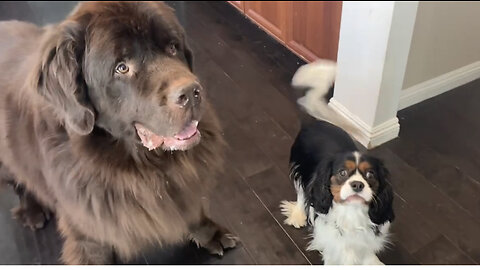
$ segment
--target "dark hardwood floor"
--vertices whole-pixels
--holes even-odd
[[[195,55],[195,70],[208,90],[210,98],[217,110],[223,124],[225,137],[230,146],[225,173],[218,179],[219,183],[212,195],[209,214],[240,236],[242,243],[237,249],[227,252],[223,258],[212,257],[192,244],[151,249],[129,264],[321,264],[321,258],[317,253],[305,251],[309,233],[307,229],[298,230],[284,225],[278,206],[280,200],[296,198],[293,187],[287,176],[289,150],[303,117],[294,101],[303,94],[288,87],[292,75],[303,62],[244,18],[232,7],[220,2],[168,2],[175,8],[180,21],[184,26]],[[480,79],[434,98],[399,112],[401,130],[399,138],[371,151],[386,162],[392,174],[391,181],[396,193],[394,205],[397,217],[394,227],[391,247],[380,256],[386,264],[480,264],[480,145],[477,140],[480,135]],[[9,210],[18,202],[11,190],[2,190],[0,194],[0,264],[57,264],[62,242],[52,221],[45,229],[34,232],[20,226],[11,218]],[[19,19],[43,24],[60,21],[73,7],[73,2],[0,2],[0,20]]]

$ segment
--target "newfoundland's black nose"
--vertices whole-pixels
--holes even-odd
[[[201,86],[197,83],[193,83],[179,88],[177,91],[176,95],[172,97],[175,98],[175,103],[181,107],[184,107],[193,106],[199,103],[201,99]]]
[[[362,191],[364,187],[364,184],[362,182],[358,181],[354,181],[350,183],[351,186],[354,192],[358,192],[357,193]]]

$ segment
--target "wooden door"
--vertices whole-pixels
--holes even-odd
[[[287,21],[287,10],[289,6],[289,2],[275,1],[244,1],[245,9],[245,14],[259,25],[278,39],[282,41],[286,39]]]
[[[230,3],[235,7],[239,9],[243,14],[244,11],[244,5],[245,1],[227,1]]]
[[[308,61],[313,61],[319,58],[323,58],[336,60],[337,56],[342,5],[341,1],[330,2],[326,1],[228,1],[233,5],[239,9],[248,17],[278,40],[296,54]]]
[[[285,42],[287,46],[308,60],[311,61],[321,58],[336,60],[338,47],[339,33],[342,6],[342,2],[312,1],[296,1],[291,3],[291,7],[288,13],[288,28]]]

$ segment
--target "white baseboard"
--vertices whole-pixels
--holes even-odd
[[[478,61],[473,63],[426,81],[403,90],[401,92],[398,110],[401,110],[405,108],[438,95],[479,78],[480,78],[480,61]]]
[[[374,127],[371,127],[351,112],[341,104],[333,98],[329,101],[329,105],[331,108],[350,122],[359,130],[360,135],[356,136],[355,135],[355,139],[368,149],[371,149],[380,145],[397,137],[399,133],[400,127],[397,116],[381,124]]]

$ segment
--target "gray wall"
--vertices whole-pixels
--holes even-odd
[[[412,41],[403,86],[404,89],[436,77],[480,60],[480,2],[420,2],[418,8]]]

